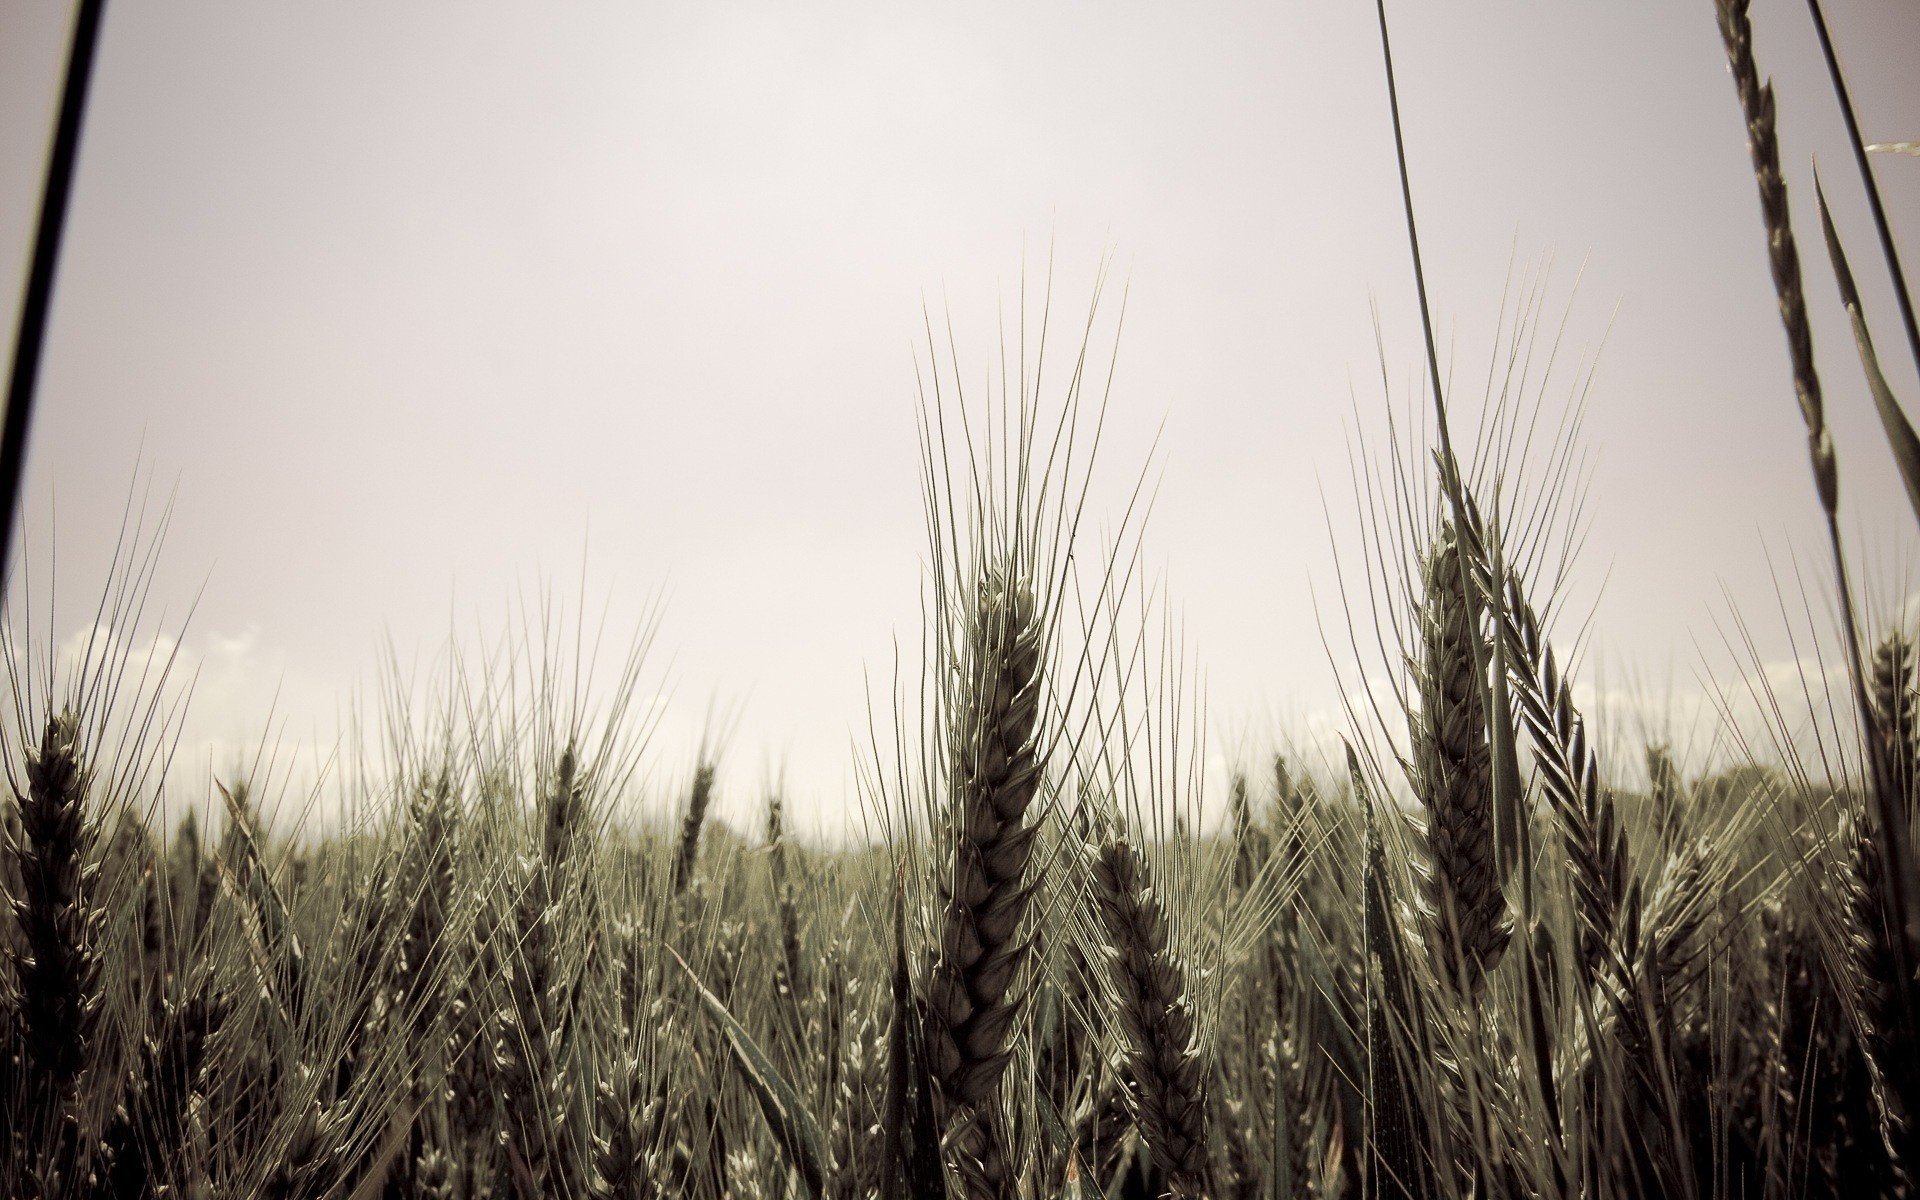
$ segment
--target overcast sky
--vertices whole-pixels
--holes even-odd
[[[1079,308],[1103,253],[1130,290],[1107,465],[1134,473],[1164,421],[1148,553],[1183,611],[1223,746],[1337,709],[1313,604],[1333,594],[1328,528],[1351,529],[1349,432],[1385,414],[1370,305],[1377,303],[1396,388],[1421,367],[1372,6],[1366,3],[426,3],[115,0],[98,61],[26,484],[30,534],[44,550],[56,496],[63,581],[77,592],[100,571],[136,466],[178,497],[157,591],[176,614],[207,583],[185,643],[203,672],[195,738],[258,739],[275,690],[291,738],[327,740],[343,697],[372,681],[387,637],[410,662],[459,626],[500,629],[514,597],[546,581],[589,604],[630,629],[656,594],[665,608],[648,688],[673,683],[658,756],[677,770],[712,701],[738,714],[725,778],[738,813],[771,763],[784,761],[795,806],[831,825],[848,795],[849,742],[865,731],[865,682],[914,639],[921,533],[915,466],[913,350],[923,301],[953,309],[964,360],[988,367],[996,308],[1055,243],[1060,303]],[[1587,423],[1593,479],[1581,586],[1598,600],[1594,650],[1618,673],[1691,682],[1738,598],[1767,657],[1791,654],[1771,601],[1779,562],[1820,543],[1738,111],[1708,0],[1396,4],[1403,107],[1437,313],[1463,370],[1483,362],[1509,270],[1554,264],[1547,311],[1571,310],[1568,363],[1605,345]],[[1882,602],[1902,594],[1911,532],[1817,240],[1806,165],[1817,154],[1861,274],[1894,390],[1918,398],[1803,4],[1756,0],[1757,51],[1776,82],[1850,528]],[[0,0],[0,274],[22,278],[68,28],[65,4]],[[1920,136],[1920,7],[1907,0],[1829,0],[1830,17],[1870,141]],[[1911,267],[1920,270],[1920,159],[1882,156],[1878,171]]]

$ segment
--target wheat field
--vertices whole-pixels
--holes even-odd
[[[540,619],[365,717],[368,758],[329,820],[306,820],[266,770],[233,772],[186,798],[168,772],[184,694],[168,668],[109,640],[66,656],[39,631],[25,584],[8,594],[0,980],[0,1196],[45,1198],[907,1200],[1902,1196],[1920,1169],[1920,650],[1853,577],[1803,278],[1831,267],[1890,446],[1920,517],[1920,445],[1881,370],[1846,253],[1821,195],[1817,238],[1787,197],[1774,106],[1744,0],[1714,0],[1761,214],[1753,249],[1770,264],[1791,363],[1776,403],[1798,405],[1828,544],[1810,594],[1831,689],[1751,673],[1718,681],[1726,707],[1708,766],[1654,737],[1617,736],[1584,706],[1582,631],[1558,601],[1566,561],[1578,551],[1578,417],[1520,385],[1451,394],[1430,332],[1422,419],[1357,457],[1352,492],[1364,518],[1326,635],[1361,658],[1337,752],[1250,756],[1209,785],[1204,690],[1152,554],[1149,473],[1101,458],[1117,300],[1097,292],[1080,325],[1050,293],[1012,318],[998,363],[970,363],[930,332],[919,378],[922,623],[855,738],[860,836],[836,843],[794,836],[777,785],[750,785],[717,736],[665,795],[641,687],[651,629],[614,678],[587,679],[573,633]],[[151,585],[156,536],[136,523],[101,594],[102,629],[137,625]],[[746,832],[713,819],[727,789],[762,815]],[[1883,223],[1881,247],[1920,364],[1904,282]],[[1413,186],[1402,156],[1407,228],[1424,313]],[[1734,696],[1762,713],[1759,732],[1734,720]]]

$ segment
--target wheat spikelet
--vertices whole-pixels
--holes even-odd
[[[1648,746],[1645,756],[1649,783],[1649,802],[1652,809],[1657,835],[1663,847],[1670,848],[1682,829],[1684,821],[1681,806],[1683,787],[1670,747],[1663,745]]]
[[[541,807],[542,825],[542,864],[550,896],[556,895],[564,885],[563,876],[573,855],[575,844],[588,821],[587,778],[575,744],[569,741],[562,749],[553,769],[553,777],[543,794]]]
[[[217,894],[217,880],[203,851],[198,819],[194,810],[189,807],[181,818],[167,853],[165,866],[168,910],[173,929],[173,969],[178,969],[184,956],[196,946],[211,915],[214,898]]]
[[[697,764],[685,812],[682,819],[672,875],[672,890],[675,897],[683,896],[694,879],[698,858],[701,835],[711,802],[715,773],[714,763],[704,760]]]
[[[593,1168],[589,1181],[589,1194],[596,1200],[648,1200],[657,1194],[653,1171],[653,1143],[659,1120],[660,1102],[644,1087],[640,1061],[636,1056],[622,1052],[617,1055],[609,1078],[601,1080],[596,1091],[596,1118],[599,1131],[592,1140]],[[629,1041],[632,1035],[629,1029],[621,1041]]]
[[[1256,826],[1253,820],[1247,779],[1244,773],[1236,772],[1231,782],[1229,792],[1229,813],[1233,837],[1234,857],[1233,881],[1237,890],[1244,893],[1251,887],[1267,852],[1263,831]]]
[[[298,1104],[283,1148],[257,1193],[261,1200],[316,1200],[332,1191],[341,1168],[340,1114],[311,1090],[313,1086],[310,1069],[303,1066],[292,1084],[295,1096],[308,1096],[306,1103]]]
[[[152,1030],[141,1040],[134,1076],[105,1137],[108,1162],[102,1174],[102,1185],[114,1200],[140,1197],[150,1184],[165,1179],[186,1134],[185,1121],[194,1091],[203,1086],[207,1047],[224,1017],[224,1007],[209,999],[200,972],[195,979],[184,984],[184,996],[159,996]]]
[[[1883,742],[1882,756],[1890,766],[1891,784],[1910,824],[1920,807],[1920,731],[1920,696],[1915,687],[1916,654],[1913,643],[1897,631],[1881,642],[1873,657],[1870,672],[1870,694],[1879,719],[1877,732]]]
[[[208,1105],[206,1094],[197,1090],[188,1097],[183,1119],[186,1131],[173,1174],[175,1182],[158,1186],[153,1190],[157,1200],[223,1200],[223,1194],[215,1187],[212,1139],[207,1111]]]
[[[458,1194],[456,1166],[452,1154],[440,1145],[430,1145],[420,1149],[413,1157],[412,1178],[413,1195],[420,1200],[454,1200]]]

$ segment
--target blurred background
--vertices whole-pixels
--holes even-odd
[[[608,662],[659,611],[642,694],[658,718],[655,779],[671,787],[710,721],[729,730],[719,815],[752,813],[764,780],[783,772],[794,819],[827,832],[848,819],[854,756],[900,656],[917,649],[923,532],[915,441],[915,356],[950,313],[962,372],[984,384],[997,367],[999,329],[1052,270],[1056,338],[1074,341],[1103,262],[1108,319],[1125,304],[1097,517],[1146,470],[1158,489],[1142,552],[1183,618],[1218,760],[1340,728],[1335,660],[1349,655],[1332,549],[1359,554],[1353,455],[1418,400],[1423,368],[1371,5],[1199,4],[323,4],[115,0],[101,46],[31,449],[22,586],[44,596],[57,543],[59,608],[36,614],[58,640],[84,636],[129,496],[173,509],[153,602],[198,684],[176,767],[199,780],[267,741],[315,770],[338,744],[343,719],[378,697],[383,660],[425,676],[453,632],[485,642],[554,602],[602,629]],[[1769,664],[1803,653],[1779,609],[1800,609],[1799,560],[1824,620],[1815,507],[1766,262],[1742,125],[1709,2],[1561,5],[1502,1],[1396,6],[1397,65],[1437,318],[1461,405],[1480,395],[1505,308],[1530,295],[1561,348],[1542,401],[1556,415],[1598,358],[1586,412],[1587,527],[1568,612],[1593,615],[1589,677],[1679,724],[1710,698],[1730,641]],[[1817,241],[1809,165],[1819,159],[1872,314],[1893,314],[1805,7],[1756,0],[1757,54],[1774,77],[1843,481],[1843,511],[1876,606],[1904,604],[1912,576],[1901,498]],[[0,275],[23,278],[71,14],[64,4],[0,0]],[[1920,137],[1920,7],[1891,0],[1839,0],[1828,12],[1869,141]],[[1884,155],[1876,164],[1909,263],[1920,263],[1920,159]],[[1894,391],[1920,393],[1892,324],[1878,331]],[[13,331],[19,288],[5,288],[0,318]]]

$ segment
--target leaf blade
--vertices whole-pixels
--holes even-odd
[[[815,1200],[822,1200],[825,1194],[827,1156],[825,1140],[815,1119],[744,1027],[740,1025],[720,999],[705,987],[695,972],[675,950],[667,948],[686,975],[709,1016],[720,1029],[735,1060],[778,1141],[786,1151],[793,1166]]]
[[[1815,180],[1817,205],[1826,242],[1844,307],[1848,315],[1868,386],[1917,520],[1920,520],[1920,439],[1891,390],[1880,367],[1865,319],[1860,296],[1816,173]]]

